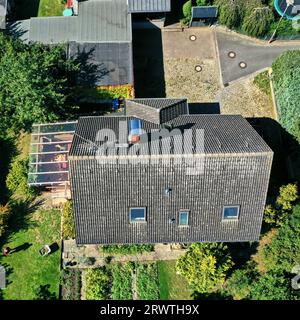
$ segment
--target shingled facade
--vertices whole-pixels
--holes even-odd
[[[143,132],[140,142],[132,147],[139,149],[135,155],[127,151],[133,146],[125,143],[132,121],[138,119],[130,115],[107,117],[83,117],[79,119],[69,156],[72,196],[74,206],[77,244],[168,243],[254,241],[259,239],[273,155],[272,151],[260,136],[243,117],[236,115],[201,115],[175,114],[171,111],[168,122],[147,120],[143,117],[140,121]],[[197,149],[193,134],[187,141],[191,151],[185,152],[172,147],[169,154],[164,154],[159,143],[152,149],[150,141],[159,139],[162,144],[164,139],[171,139],[171,146],[178,137],[178,133],[190,128],[194,134],[198,129],[204,133],[204,142],[203,149]],[[116,133],[116,141],[104,148],[105,142],[95,138],[101,129],[110,129]],[[159,130],[166,127],[177,129],[177,133],[166,138],[160,138]],[[191,164],[196,165],[202,163],[202,170],[196,174],[190,174]],[[119,136],[121,127],[127,129],[126,135]],[[174,106],[174,100],[167,99],[164,104]],[[157,101],[152,100],[152,108],[157,112]],[[150,108],[151,103],[148,99],[141,104],[146,104]],[[127,101],[127,105],[133,103],[142,103],[138,101]],[[178,161],[178,159],[188,159],[193,161]],[[178,99],[179,106],[184,100]],[[105,152],[99,152],[102,147]],[[134,219],[141,214],[138,220]]]

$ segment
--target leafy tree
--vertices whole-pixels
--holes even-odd
[[[258,275],[258,273],[255,269],[255,265],[251,262],[246,263],[246,267],[242,269],[238,269],[234,271],[226,282],[225,289],[228,294],[232,296],[234,300],[240,300],[249,298],[251,290],[251,288]]]
[[[200,293],[212,292],[217,286],[224,283],[227,271],[233,266],[233,263],[227,247],[221,243],[195,243],[189,247],[185,255],[178,260],[176,266],[176,270],[185,277],[194,290]]]
[[[243,30],[249,35],[254,36],[261,36],[265,34],[266,34],[269,29],[271,24],[274,20],[274,16],[272,10],[268,7],[259,7],[251,10],[251,11],[244,19],[242,26]]]
[[[108,298],[110,281],[110,277],[108,271],[103,267],[101,268],[93,269],[89,269],[87,270],[85,275],[86,287],[86,299],[89,300],[105,300]]]
[[[291,271],[295,265],[299,264],[300,258],[300,236],[299,238],[300,230],[300,205],[296,205],[293,210],[288,219],[278,231],[277,235],[274,238],[271,243],[265,246],[262,252],[264,259],[265,265],[268,270],[280,270],[286,272],[291,272]]]
[[[0,133],[5,134],[6,130],[10,129],[17,131],[23,128],[29,130],[33,122],[40,122],[55,121],[61,118],[65,118],[73,109],[70,97],[72,80],[76,70],[80,67],[66,57],[64,46],[54,46],[48,47],[41,44],[33,44],[27,45],[18,40],[6,36],[1,33],[0,36],[0,111],[1,115],[0,128]]]
[[[290,184],[281,187],[279,191],[279,195],[276,200],[275,206],[268,204],[265,209],[264,216],[264,221],[269,224],[279,227],[286,221],[292,208],[292,204],[299,198],[298,193],[298,189],[296,184]]]
[[[17,193],[19,195],[26,197],[31,197],[37,194],[35,189],[28,186],[28,181],[27,183],[28,175],[28,159],[22,159],[16,158],[12,163],[8,174],[6,180],[6,185],[8,190],[13,194],[13,193]]]
[[[63,238],[66,239],[74,239],[75,237],[75,230],[74,217],[74,213],[72,203],[71,201],[66,201],[68,202],[64,203],[62,210],[63,232]]]
[[[240,22],[240,18],[241,8],[239,5],[238,1],[232,0],[215,0],[215,5],[219,6],[219,22],[229,28],[233,28],[238,26]]]
[[[11,213],[11,209],[9,204],[5,204],[7,205],[0,205],[0,239],[3,235],[7,226],[7,222],[10,214]]]
[[[298,299],[299,295],[292,289],[291,284],[291,280],[285,275],[281,272],[270,271],[264,275],[258,278],[257,281],[253,282],[251,290],[251,299],[256,300],[289,300]]]

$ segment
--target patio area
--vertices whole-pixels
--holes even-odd
[[[150,252],[146,252],[137,254],[121,254],[103,253],[101,250],[101,246],[97,245],[87,245],[77,246],[75,240],[65,240],[63,243],[63,247],[62,262],[65,267],[85,269],[86,268],[96,268],[105,265],[107,257],[111,258],[110,259],[110,263],[134,261],[142,262],[145,261],[159,261],[176,260],[186,252],[186,249],[182,248],[179,244],[156,244],[154,247],[154,251]]]

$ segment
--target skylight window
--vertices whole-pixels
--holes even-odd
[[[146,222],[146,208],[140,207],[136,208],[130,208],[130,222]]]
[[[179,214],[179,226],[188,226],[189,222],[189,212],[187,211],[180,211]]]
[[[224,206],[223,209],[223,220],[237,220],[239,217],[239,206]]]

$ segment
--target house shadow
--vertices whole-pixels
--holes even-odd
[[[165,79],[163,58],[163,54],[162,33],[160,28],[153,28],[151,29],[133,29],[133,52],[134,68],[135,90],[135,94],[136,98],[144,98],[148,97],[157,98],[162,98],[166,96],[165,87]]]
[[[208,102],[206,103],[189,103],[189,114],[194,114],[192,115],[201,114],[220,114],[220,105],[218,102],[210,103],[212,102]]]

